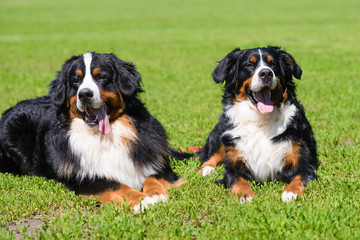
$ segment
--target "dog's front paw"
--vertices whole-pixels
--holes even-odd
[[[205,166],[201,168],[200,168],[197,172],[203,176],[204,177],[209,176],[214,170],[215,172],[215,168],[210,166]]]
[[[237,201],[241,204],[245,204],[250,203],[252,199],[255,194],[236,194],[235,197],[235,201]]]
[[[165,195],[161,194],[159,195],[154,195],[151,197],[154,201],[158,202],[162,201],[160,202],[167,202],[167,197]]]
[[[139,204],[135,205],[133,209],[135,213],[139,213],[141,212],[139,211],[144,212],[144,209],[149,208],[147,207],[151,204],[155,204],[157,201],[151,197],[145,197]]]
[[[165,195],[161,194],[162,195],[154,195],[151,197],[146,197],[138,204],[133,207],[133,209],[136,214],[142,212],[150,206],[148,205],[152,205],[157,203],[158,202],[167,202],[167,198]]]
[[[285,202],[289,202],[297,198],[297,194],[296,193],[284,191],[281,197],[282,201]]]
[[[242,204],[250,203],[252,199],[252,196],[248,196],[244,197],[241,197],[237,200]]]

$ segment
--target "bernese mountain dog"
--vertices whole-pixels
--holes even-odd
[[[302,71],[291,55],[279,47],[267,47],[244,50],[235,49],[228,54],[219,63],[211,75],[216,84],[225,82],[224,93],[222,100],[223,106],[223,112],[218,123],[209,135],[205,144],[199,154],[199,158],[202,164],[198,172],[204,176],[208,175],[215,169],[217,165],[223,162],[225,167],[224,178],[218,182],[225,185],[235,195],[235,199],[243,203],[249,202],[255,194],[247,181],[253,181],[260,183],[270,180],[277,180],[288,184],[281,197],[284,202],[290,201],[303,194],[305,187],[309,181],[317,177],[315,171],[318,165],[316,143],[312,129],[305,115],[304,108],[296,98],[295,87],[292,77],[301,79]]]
[[[138,93],[142,92],[140,75],[133,64],[119,59],[114,54],[101,54],[94,52],[87,52],[78,56],[74,56],[65,62],[55,79],[50,84],[49,95],[21,102],[5,112],[0,121],[0,172],[8,172],[18,174],[41,176],[63,183],[68,189],[86,196],[94,196],[103,202],[127,202],[137,213],[150,204],[167,200],[167,189],[171,186],[178,187],[185,181],[174,173],[169,164],[170,157],[186,158],[168,146],[167,137],[162,125],[149,113],[138,97]]]

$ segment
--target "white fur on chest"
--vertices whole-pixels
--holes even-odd
[[[114,122],[111,126],[111,133],[105,136],[104,136],[97,130],[92,130],[87,127],[83,120],[75,118],[72,121],[69,133],[69,144],[73,153],[80,158],[80,170],[77,175],[78,178],[82,179],[86,177],[92,178],[97,177],[103,177],[107,179],[115,180],[121,183],[137,189],[141,189],[146,178],[151,175],[155,174],[157,171],[150,166],[144,167],[135,166],[133,161],[130,156],[129,147],[124,143],[124,139],[136,140],[136,134],[131,129],[124,126],[120,121]]]
[[[291,141],[281,141],[276,143],[271,140],[274,137],[284,132],[287,126],[297,110],[295,105],[286,105],[279,108],[275,108],[272,113],[262,114],[248,101],[244,101],[242,102],[237,102],[225,111],[226,116],[228,116],[235,127],[224,134],[230,134],[233,138],[240,137],[235,146],[239,153],[238,157],[241,157],[247,166],[252,172],[258,182],[263,182],[267,180],[274,180],[276,173],[280,172],[284,164],[283,160],[286,153],[291,151]]]

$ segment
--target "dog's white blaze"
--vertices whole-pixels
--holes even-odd
[[[239,153],[238,157],[242,158],[247,166],[253,173],[257,181],[262,182],[269,180],[274,180],[276,173],[280,172],[283,166],[284,155],[290,151],[291,151],[291,142],[287,141],[273,142],[271,139],[285,131],[287,126],[297,110],[296,106],[287,104],[279,108],[275,108],[274,111],[268,114],[263,114],[259,113],[250,101],[243,101],[241,102],[235,102],[234,105],[225,110],[225,113],[229,118],[235,127],[223,134],[230,134],[233,138],[240,137],[235,146]]]
[[[128,147],[123,144],[123,138],[132,139],[136,139],[136,135],[133,131],[126,127],[119,121],[113,123],[111,133],[105,136],[101,135],[98,131],[92,130],[87,127],[85,122],[75,117],[72,121],[69,133],[69,144],[73,153],[80,158],[80,170],[77,176],[80,180],[86,177],[92,178],[99,177],[104,177],[108,179],[112,179],[136,189],[141,189],[146,178],[151,175],[156,174],[156,170],[150,166],[146,167],[136,167],[131,158]]]
[[[85,75],[83,81],[79,87],[77,93],[78,94],[79,94],[80,90],[87,88],[91,90],[92,91],[94,95],[92,100],[90,104],[91,104],[92,107],[97,109],[101,107],[102,103],[100,96],[100,91],[92,76],[91,71],[92,54],[89,52],[83,54],[84,61],[85,67]],[[81,111],[83,112],[85,110],[85,106],[79,101],[77,101],[77,108]]]
[[[253,92],[257,92],[261,90],[264,86],[264,84],[260,78],[259,77],[259,72],[263,69],[265,68],[270,69],[273,75],[272,81],[271,90],[274,90],[277,84],[277,80],[276,79],[275,74],[271,68],[265,65],[262,58],[262,53],[260,49],[258,49],[258,51],[260,55],[260,63],[258,67],[255,71],[254,76],[252,82],[251,89]]]

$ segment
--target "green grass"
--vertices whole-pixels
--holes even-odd
[[[164,0],[148,1],[143,0],[123,1],[89,1],[1,0],[0,8],[0,112],[4,111],[18,101],[47,93],[47,86],[66,59],[73,55],[87,51],[112,52],[124,60],[133,61],[142,75],[146,92],[140,96],[150,111],[166,127],[171,145],[177,148],[203,145],[209,132],[216,123],[221,112],[221,86],[216,86],[211,79],[211,73],[219,60],[235,47],[246,48],[271,45],[281,45],[292,54],[303,69],[302,81],[298,81],[298,96],[305,107],[316,136],[321,164],[318,171],[319,179],[310,183],[303,196],[288,204],[281,202],[280,196],[285,186],[277,181],[260,186],[252,183],[256,196],[250,204],[242,205],[235,202],[229,191],[213,183],[221,177],[223,168],[219,168],[214,176],[203,178],[194,173],[199,164],[197,158],[174,164],[175,170],[189,181],[180,189],[171,189],[168,202],[155,205],[143,214],[134,215],[126,206],[106,205],[72,194],[61,185],[45,179],[33,177],[17,177],[7,174],[0,174],[0,239],[23,238],[58,239],[139,239],[143,238],[184,239],[356,239],[360,239],[360,170],[359,165],[360,151],[359,128],[360,112],[360,47],[360,4],[359,0],[297,1],[234,1],[191,0],[173,1]]]

